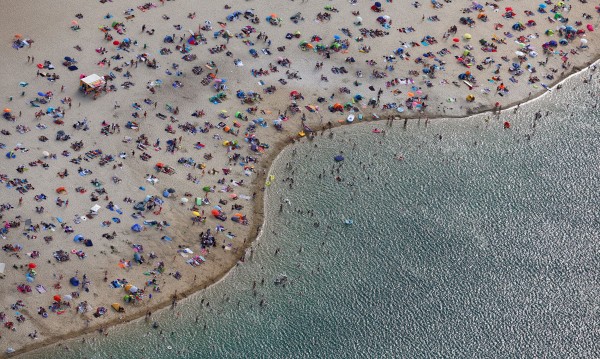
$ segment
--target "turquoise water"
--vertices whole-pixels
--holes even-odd
[[[174,309],[152,316],[161,324],[157,331],[142,321],[111,329],[109,337],[91,335],[84,344],[79,341],[67,343],[69,351],[54,348],[27,356],[34,358],[193,358],[216,357],[248,358],[261,357],[283,358],[500,357],[599,357],[600,335],[596,327],[600,316],[600,134],[599,83],[597,73],[592,85],[583,85],[581,75],[566,82],[562,89],[496,119],[491,114],[452,120],[410,121],[405,129],[398,122],[383,135],[370,132],[373,127],[384,128],[384,123],[370,123],[337,129],[332,139],[327,135],[289,148],[278,157],[273,169],[277,183],[268,189],[267,223],[249,262],[234,269],[222,283],[183,301]],[[285,287],[272,283],[282,273],[289,277]],[[339,164],[332,160],[342,150],[345,160]],[[506,119],[512,124],[508,131],[501,127]],[[545,115],[534,124],[534,112]],[[291,189],[285,178],[295,179]],[[352,219],[353,225],[344,225],[345,219]]]

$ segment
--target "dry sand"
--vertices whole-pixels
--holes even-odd
[[[488,22],[477,19],[478,11],[462,13],[472,2],[446,2],[437,10],[427,1],[417,8],[408,1],[384,2],[381,14],[369,10],[373,2],[316,1],[230,2],[231,9],[223,9],[223,2],[200,5],[192,0],[169,1],[143,12],[136,7],[127,21],[123,12],[139,3],[89,1],[85,5],[70,1],[8,1],[4,2],[0,23],[2,46],[0,93],[3,107],[10,108],[15,121],[0,120],[0,128],[11,133],[0,137],[5,147],[0,158],[6,179],[26,178],[35,189],[21,195],[15,188],[2,187],[3,221],[21,223],[3,235],[2,245],[21,245],[20,252],[0,251],[0,262],[6,264],[0,309],[5,315],[4,322],[14,322],[14,329],[1,328],[0,350],[11,347],[21,353],[63,339],[139,317],[217,281],[241,259],[262,225],[262,193],[272,158],[303,129],[300,118],[306,115],[306,125],[313,129],[344,122],[349,112],[331,114],[326,107],[338,101],[344,104],[360,93],[365,99],[354,104],[367,121],[376,113],[380,118],[461,116],[494,108],[496,101],[504,108],[544,93],[543,83],[549,86],[598,58],[597,32],[585,31],[565,46],[558,46],[553,54],[543,54],[542,44],[561,37],[544,35],[545,29],[557,30],[562,24],[585,30],[587,24],[598,25],[598,14],[593,3],[570,2],[560,12],[570,21],[565,24],[547,20],[555,4],[548,4],[546,14],[538,13],[538,1],[519,2],[513,6],[516,15],[512,20],[501,17],[512,3],[498,2],[499,10],[483,6]],[[106,75],[113,71],[117,90],[94,99],[78,91],[80,73]],[[350,42],[347,51],[331,52],[329,58],[313,51],[302,51],[297,44],[317,34],[328,47],[336,33]],[[187,38],[207,20],[212,21],[212,31],[201,31],[209,43],[190,47],[197,60],[185,63],[175,48],[181,35]],[[203,65],[213,60],[219,68],[216,77],[227,79],[227,99],[215,106],[207,100],[216,93],[213,84],[204,87],[200,82],[211,71]],[[269,127],[257,127],[255,136],[270,147],[255,153],[243,138],[249,123],[232,117],[239,110],[251,120],[263,117]],[[522,48],[514,41],[522,34],[539,56],[522,60],[523,74],[510,81],[509,66],[519,60],[514,53]],[[132,219],[133,203],[124,203],[124,197],[142,201],[148,194],[165,200],[159,215],[156,208],[144,212],[145,218]],[[99,28],[115,21],[125,23],[126,33],[108,32],[119,42],[127,37],[138,42],[127,53],[106,40]],[[297,100],[302,112],[283,122],[283,131],[276,131],[272,122],[289,107],[291,90],[302,92],[304,99]],[[108,283],[122,278],[146,291],[140,302],[125,304],[123,288],[112,288]],[[188,122],[198,128],[223,122],[232,127],[235,119],[241,126],[237,136],[212,127],[207,133],[188,134],[177,126]],[[205,185],[216,189],[207,196],[211,203],[197,208],[206,212],[206,223],[192,226],[194,197],[203,197]],[[229,202],[222,207],[228,217],[238,212],[248,216],[248,225],[214,219],[210,212],[222,200]],[[235,97],[238,90],[259,92],[263,99],[254,115]],[[382,106],[392,102],[406,108],[407,92],[413,92],[427,108],[383,111]],[[50,106],[65,108],[64,125],[57,125],[48,114],[38,119],[33,114]],[[225,29],[236,35],[248,24],[257,30],[247,38],[213,39],[213,32]],[[159,68],[123,65],[145,51],[158,62]],[[150,146],[145,152],[153,157],[144,162],[134,140],[144,133],[152,146],[160,138],[160,150]],[[56,82],[36,76],[38,63],[50,60],[56,69],[43,71],[61,76]],[[247,18],[227,22],[227,14],[252,9],[261,22],[253,25]],[[151,226],[136,234],[130,227],[145,220],[167,221],[170,225],[161,230]],[[216,246],[202,252],[198,235],[208,229],[216,236]],[[84,250],[85,260],[71,253],[69,262],[57,262],[51,254],[58,250]],[[116,159],[101,167],[98,158],[85,160],[85,152],[98,149]],[[360,28],[388,31],[389,35],[356,41]],[[10,47],[15,33],[34,40],[33,46],[17,50]],[[29,104],[42,92],[53,91],[52,100],[36,109]],[[57,294],[70,305],[62,315],[49,309]],[[498,52],[483,52],[479,40],[496,36]],[[475,59],[470,69],[456,61],[470,45]],[[401,46],[411,56],[388,64],[383,60]],[[91,203],[92,180],[97,178],[107,192]],[[84,273],[90,282],[89,292],[68,283],[75,275],[82,281]],[[278,67],[279,72],[253,78],[250,69],[269,69],[269,63]],[[176,163],[181,156],[206,165],[205,171]],[[158,174],[154,166],[158,161],[175,168],[176,175]],[[471,90],[457,76],[469,70],[477,80]],[[183,137],[175,154],[165,152],[167,139]],[[107,136],[101,133],[102,122],[120,125],[120,131]],[[102,207],[95,216],[75,225],[75,218],[85,216],[95,203]],[[133,244],[143,245],[144,264],[135,264]],[[76,58],[79,69],[72,72],[62,65],[64,56]],[[18,324],[11,306],[21,299],[26,306],[17,310],[26,320]],[[537,25],[518,31],[510,29],[515,22],[537,21]],[[246,155],[257,159],[249,173],[239,164]],[[274,11],[283,20],[280,27],[271,25],[264,19]],[[393,79],[413,78],[414,85],[385,86]],[[207,261],[194,268],[185,261],[200,253]],[[145,84],[159,78],[164,84],[152,95]],[[77,233],[94,241],[91,248],[72,240]],[[87,117],[89,131],[75,130],[71,125]],[[375,109],[366,105],[381,87],[382,95]],[[36,264],[34,282],[26,282],[29,262]],[[392,24],[387,30],[375,18],[389,14]],[[476,22],[473,28],[459,24],[459,18],[469,16]],[[427,34],[436,38],[437,44],[417,46]],[[63,129],[72,139],[56,142],[55,132]],[[422,74],[423,67],[437,65],[434,78]],[[458,33],[443,40],[444,31],[456,24]],[[208,48],[225,44],[228,50],[210,55]],[[223,147],[223,140],[239,140],[238,149]],[[290,69],[277,65],[278,57],[291,59]],[[510,91],[499,97],[496,88],[502,81]],[[16,290],[19,284],[31,285],[32,293],[21,293]],[[126,313],[117,313],[109,307],[116,302],[124,306]],[[330,21],[315,21],[318,12],[331,14]],[[122,209],[123,215],[107,209],[109,200]],[[168,188],[176,189],[176,195],[165,199],[161,193]],[[304,19],[295,25],[289,18],[299,11]],[[101,306],[109,311],[98,319],[92,315]],[[125,128],[128,121],[138,121],[139,131]],[[333,66],[348,69],[348,74],[332,74]],[[79,152],[69,148],[74,141],[84,141]],[[76,307],[86,300],[88,311],[78,314]],[[278,89],[272,96],[262,92],[270,84]],[[354,11],[359,11],[364,23],[356,27]],[[163,43],[164,36],[175,34],[175,44]],[[180,109],[177,115],[167,112],[166,103]],[[305,105],[319,105],[320,112],[307,112]],[[207,113],[202,119],[190,115],[201,108]],[[28,219],[41,226],[38,232],[25,224]],[[68,207],[55,205],[57,197],[69,201]],[[146,180],[149,173],[160,180],[154,186]],[[171,64],[177,63],[183,75],[177,78]],[[191,72],[194,65],[205,70],[199,77]],[[94,172],[86,176],[77,175],[78,167]],[[286,39],[285,34],[300,31],[300,38]],[[370,76],[373,70],[388,74],[380,79]],[[15,148],[16,159],[9,159],[3,154]],[[57,218],[74,229],[66,234]],[[161,261],[165,266],[162,275],[153,271]],[[120,268],[119,260],[131,261],[131,268]],[[44,193],[48,199],[36,203],[34,196]],[[186,204],[179,201],[187,191],[192,195]],[[61,178],[56,173],[67,168],[70,176]],[[101,236],[114,231],[117,235],[112,241]],[[302,78],[288,80],[287,69]],[[176,129],[175,135],[164,131],[169,123]],[[38,314],[40,306],[48,311],[48,319]],[[257,40],[258,32],[265,32],[269,40]],[[372,48],[368,54],[358,50],[363,44]],[[111,61],[110,67],[97,65],[104,58]],[[176,79],[185,85],[180,89],[170,85]],[[72,98],[72,106],[60,103],[66,96]],[[157,108],[142,101],[147,98],[158,102]],[[127,80],[136,84],[128,89],[120,87]],[[146,282],[155,278],[160,292]],[[416,31],[402,34],[398,29],[411,27]],[[161,48],[171,49],[172,55],[160,55]],[[488,56],[495,62],[477,67]],[[102,46],[108,50],[103,56],[94,50]],[[248,53],[252,47],[260,54],[256,59]],[[539,82],[528,84],[529,76],[538,76]],[[46,293],[37,293],[36,285],[44,285]],[[44,214],[36,213],[35,206],[45,206]],[[244,205],[242,210],[230,210],[232,204]],[[57,187],[65,187],[67,194],[56,194]],[[325,11],[323,5],[337,8],[339,12]],[[227,110],[228,119],[217,117],[222,110]],[[182,248],[189,248],[194,254],[181,255]],[[239,153],[242,158],[229,162],[232,154]],[[349,38],[340,30],[345,27],[353,34]],[[82,154],[80,165],[69,162]],[[71,29],[74,20],[81,27],[77,32]],[[581,48],[581,38],[588,40],[588,48]],[[39,250],[39,257],[33,259],[27,254]],[[233,59],[241,59],[244,66],[236,67]],[[348,87],[350,94],[340,93],[339,87]],[[430,51],[438,61],[422,56]],[[469,93],[476,97],[472,103],[465,100]],[[74,291],[80,298],[64,299]],[[186,180],[189,172],[199,183]],[[315,63],[323,61],[323,69],[315,69]],[[193,148],[198,141],[206,146],[202,149]],[[142,106],[138,112],[131,105],[136,102]],[[166,121],[157,117],[157,112],[167,115]],[[76,193],[76,187],[84,187],[86,193]],[[216,225],[222,225],[225,231],[216,233]],[[535,74],[527,69],[527,63],[536,68]],[[269,48],[272,55],[263,54],[262,48]],[[122,75],[129,70],[132,76],[128,80]],[[169,242],[160,239],[165,235],[174,239]],[[471,40],[464,39],[465,32],[473,35]],[[244,45],[243,40],[255,42],[253,46]],[[155,34],[141,32],[143,26]],[[45,150],[57,158],[43,156]],[[233,193],[246,198],[231,199]],[[119,53],[124,59],[110,59]],[[56,228],[44,230],[44,223]],[[355,63],[343,61],[354,56]],[[447,48],[445,57],[437,53]],[[18,134],[18,127],[29,131]],[[494,30],[498,22],[505,27]],[[122,180],[114,184],[113,175]],[[196,12],[194,20],[186,15]],[[132,118],[134,111],[142,118]],[[24,173],[16,171],[23,164]],[[47,244],[43,238],[53,236]],[[503,64],[495,75],[497,64]]]

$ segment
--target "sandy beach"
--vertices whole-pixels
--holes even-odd
[[[3,117],[0,127],[2,201],[0,205],[3,225],[0,286],[5,294],[0,301],[0,351],[16,355],[94,330],[109,335],[110,326],[146,316],[151,323],[153,310],[177,305],[177,300],[217,282],[234,266],[242,264],[263,223],[263,191],[278,179],[269,174],[270,163],[281,149],[293,141],[308,141],[331,127],[363,121],[458,117],[490,110],[498,126],[511,127],[502,118],[502,110],[544,94],[562,79],[598,60],[598,2],[532,2],[508,3],[442,2],[290,1],[269,2],[245,1],[203,5],[187,0],[128,3],[120,1],[92,1],[84,5],[64,0],[29,2],[6,1],[0,24],[3,48],[1,57]],[[97,82],[81,87],[95,73]]]

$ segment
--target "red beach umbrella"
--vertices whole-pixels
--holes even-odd
[[[216,209],[213,209],[211,213],[212,213],[213,216],[217,216],[220,215],[220,211]]]
[[[29,263],[28,267],[29,269],[33,269],[37,267],[38,266],[34,263]]]
[[[121,43],[117,40],[115,40],[114,42],[113,40],[113,45],[117,46]]]
[[[61,301],[61,296],[57,295],[54,295],[53,299],[56,301]]]

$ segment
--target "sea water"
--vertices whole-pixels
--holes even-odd
[[[176,307],[152,315],[160,325],[157,330],[143,320],[110,329],[110,336],[94,335],[67,343],[69,350],[52,348],[27,356],[34,358],[194,358],[217,357],[244,358],[541,357],[600,357],[600,143],[599,74],[587,85],[581,81],[592,73],[588,71],[567,81],[562,88],[517,109],[504,111],[499,117],[486,113],[464,119],[410,120],[406,127],[398,121],[391,128],[380,122],[348,126],[293,146],[282,152],[272,168],[276,183],[267,188],[266,224],[249,260],[234,269],[222,282],[179,303]],[[288,277],[285,286],[273,282],[284,275]],[[385,129],[385,134],[372,133],[373,128]],[[338,163],[333,158],[340,153],[345,159]],[[510,129],[503,129],[504,120],[510,122]],[[543,118],[534,120],[537,111]]]

